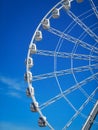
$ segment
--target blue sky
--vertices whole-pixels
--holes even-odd
[[[1,16],[0,25],[0,60],[1,58],[0,67],[0,129],[3,130],[38,130],[42,129],[37,126],[37,122],[39,115],[35,113],[35,114],[30,113],[29,105],[32,101],[26,97],[25,92],[27,85],[24,81],[24,75],[26,68],[24,62],[27,55],[28,47],[31,40],[33,34],[36,28],[40,21],[43,17],[59,0],[42,0],[44,1],[36,0],[0,0],[0,18]],[[61,128],[61,125],[64,125],[67,121],[75,112],[69,107],[67,103],[63,104],[63,99],[57,102],[57,103],[52,105],[48,108],[42,112],[49,116],[49,120],[54,119],[50,122],[55,126],[56,130]],[[57,89],[57,82],[54,77],[53,79],[45,80],[34,82],[34,86],[40,86],[35,88],[36,92],[36,97],[40,103],[44,102],[48,100],[54,96],[59,93],[59,89]],[[41,73],[52,72],[54,68],[53,67],[54,61],[53,63],[54,58],[49,58],[37,56],[34,57],[35,61],[35,65],[33,70],[32,70],[35,75]],[[38,49],[49,49],[53,50],[59,38],[53,35],[48,32],[43,33],[45,40],[38,44]],[[81,106],[77,106],[83,103],[86,99],[79,90],[78,90],[67,96],[67,98],[78,108]],[[58,77],[59,82],[62,86],[62,90],[65,90],[66,85],[66,89],[75,84],[73,77],[74,76],[68,75],[64,76]],[[62,15],[58,21],[56,25],[54,20],[50,20],[53,26],[62,31],[64,31],[64,27],[66,28],[69,23],[72,19],[69,18],[65,26],[63,26],[64,18],[68,19],[68,16],[64,14],[64,9],[61,13]],[[90,6],[86,3],[78,5],[75,1],[72,6],[74,12],[77,16],[79,15],[88,9],[89,11]],[[70,59],[63,59],[57,58],[57,70],[61,70],[70,68]],[[78,75],[78,73],[75,74],[77,81],[79,82],[90,76],[91,72],[87,71]],[[84,86],[84,90],[85,90],[90,94],[95,89],[98,84],[98,81],[95,80],[87,84],[90,87],[95,86],[89,90],[87,89],[87,85]],[[75,130],[73,129],[79,130],[79,126],[83,123],[81,117],[75,121],[72,126],[67,130]],[[68,42],[64,42],[67,44],[62,46],[59,51],[64,51],[69,53],[73,49],[73,44],[69,44]],[[96,18],[92,16],[84,20],[84,23],[89,26],[94,23],[98,22]],[[78,38],[83,31],[78,25],[74,26],[79,29],[79,33],[73,29],[69,34]],[[76,52],[80,54],[80,53],[89,55],[88,54],[91,52],[79,46]],[[81,62],[75,60],[73,66],[74,67],[80,66],[89,64],[85,61]],[[85,34],[84,38],[83,40],[88,42],[92,40],[91,44],[94,46],[95,42],[92,38]],[[64,106],[63,112],[66,107],[66,113],[59,113],[59,109],[55,110],[59,105]],[[87,107],[88,113],[86,113],[86,110],[82,111],[86,114],[90,113],[91,108],[89,111],[89,105],[92,109],[93,104],[89,103]],[[58,118],[65,118],[67,118],[57,125],[55,122],[59,122]],[[98,28],[93,31],[98,35]],[[98,56],[98,52],[97,54],[93,52],[92,55],[94,56]],[[96,126],[91,130],[97,130],[98,125]],[[94,0],[97,7],[98,5],[97,0]],[[78,96],[80,104],[79,104],[76,99]],[[94,75],[98,70],[98,69],[93,71]],[[98,99],[98,93],[94,98]],[[51,47],[51,43],[52,45],[54,41],[53,49]],[[78,120],[80,125],[76,125]],[[82,8],[79,11],[79,5]],[[69,115],[66,117],[66,116],[69,111]],[[98,24],[94,27],[97,28]],[[92,61],[91,64],[95,64]],[[49,130],[46,127],[45,130]],[[47,67],[50,63],[49,68]],[[50,81],[52,83],[50,86]],[[75,97],[72,99],[73,95]],[[45,66],[45,68],[42,67]],[[49,92],[50,90],[51,94]]]

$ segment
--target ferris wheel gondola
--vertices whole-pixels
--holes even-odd
[[[55,130],[59,129],[66,130],[74,129],[75,126],[80,120],[81,124],[77,125],[76,130],[80,130],[80,129],[84,130],[83,126],[91,110],[92,110],[98,99],[98,93],[97,95],[98,87],[98,35],[97,37],[98,22],[97,24],[98,16],[97,5],[91,0],[84,1],[82,0],[60,0],[44,17],[39,24],[35,32],[32,37],[29,47],[26,62],[26,73],[24,76],[24,78],[28,84],[28,87],[26,91],[27,96],[32,98],[32,102],[30,106],[31,111],[39,113],[38,125],[41,127],[44,127],[48,129]],[[85,12],[79,14],[79,12],[74,12],[81,7],[88,4],[88,8],[84,7]],[[93,119],[93,124],[98,127],[98,121]],[[59,123],[63,124],[62,128],[59,127]],[[91,19],[95,19],[96,22],[91,21]],[[84,9],[80,9],[80,13]],[[82,3],[79,6],[78,3]],[[81,120],[77,119],[81,117]],[[52,122],[55,121],[56,123]],[[76,9],[73,8],[76,7]],[[57,109],[57,114],[56,112]]]

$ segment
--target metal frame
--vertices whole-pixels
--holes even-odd
[[[94,106],[92,110],[85,123],[82,129],[83,130],[90,130],[90,128],[91,128],[96,117],[98,113],[98,99]]]
[[[87,43],[66,33],[60,31],[55,28],[51,27],[50,23],[49,19],[50,20],[52,16],[52,12],[56,9],[59,11],[65,6],[66,2],[67,1],[68,1],[70,6],[71,4],[71,2],[75,0],[63,0],[62,0],[56,4],[45,16],[41,21],[37,28],[36,29],[29,46],[29,48],[27,56],[27,61],[29,61],[29,59],[32,61],[31,64],[28,62],[26,64],[26,78],[28,85],[28,86],[30,93],[30,97],[31,97],[33,101],[34,109],[35,111],[36,109],[40,116],[39,120],[41,117],[45,123],[45,127],[46,125],[52,130],[54,130],[53,126],[52,126],[44,116],[41,110],[55,102],[63,97],[75,112],[75,113],[72,117],[63,128],[62,130],[66,130],[77,116],[80,115],[85,118],[87,118],[82,112],[82,111],[88,103],[88,101],[89,103],[92,99],[94,103],[95,101],[93,98],[95,94],[98,90],[98,86],[89,96],[88,94],[82,87],[82,86],[96,78],[96,75],[98,75],[98,73],[93,74],[93,73],[92,69],[96,69],[98,68],[98,64],[97,63],[92,65],[90,62],[93,61],[98,61],[98,57],[96,56],[92,56],[92,53],[89,54],[91,55],[76,54],[75,52],[77,48],[78,44],[79,45],[92,52],[92,49],[94,53],[98,54],[98,48]],[[59,39],[65,39],[75,44],[74,48],[71,53],[60,52],[58,48],[58,46],[62,43],[58,42],[57,47],[55,50],[56,51],[42,50],[37,50],[36,45],[34,42],[35,41],[39,42],[42,38],[42,34],[40,30],[40,28],[43,24],[44,19],[48,21],[48,25],[44,25],[43,29],[46,29],[51,33],[59,37],[61,38]],[[39,106],[36,100],[34,93],[34,88],[31,81],[42,80],[48,78],[53,78],[51,77],[55,77],[59,88],[60,90],[60,94],[57,95]],[[33,59],[31,59],[31,56],[34,54],[46,56],[53,56],[54,58],[54,72],[52,72],[44,74],[32,76],[30,72],[30,70],[33,65]],[[88,27],[84,24],[82,20],[80,20],[78,16],[77,18],[71,11],[67,9],[66,12],[75,22],[74,26],[73,24],[74,22],[71,23],[66,30],[69,29],[69,33],[75,25],[78,24],[84,31],[85,32],[97,42],[98,42],[98,36]],[[66,94],[67,95],[76,90],[77,89],[78,89],[84,94],[87,99],[81,106],[78,110],[74,107],[72,103],[66,98]],[[76,83],[77,84],[64,91],[62,91],[60,84],[57,77],[60,76],[65,75],[69,75],[67,74],[72,74],[75,80]],[[71,58],[71,68],[66,70],[64,70],[56,71],[55,63],[56,61],[56,57],[69,58]],[[79,72],[88,71],[86,70],[90,70],[92,74],[91,76],[80,82],[77,82],[77,81],[74,74],[75,72]],[[89,65],[80,67],[73,68],[73,59],[76,59],[85,60],[89,61]],[[87,125],[91,118],[94,120],[96,112],[95,112],[98,107],[98,100],[97,102],[97,106],[96,104],[92,111],[92,112],[88,118],[88,119],[86,123]],[[92,0],[89,0],[91,4],[92,9],[97,17],[98,12]],[[85,125],[82,130],[88,130],[90,129],[85,129],[86,127],[87,126]],[[36,36],[36,34],[38,31],[41,36]],[[32,50],[32,46],[36,47],[35,48],[35,50]],[[84,32],[80,37],[84,36],[85,38]],[[81,2],[81,0],[76,0],[79,2]]]

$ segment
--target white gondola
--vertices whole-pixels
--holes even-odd
[[[38,41],[42,40],[42,32],[40,31],[36,31],[35,38],[36,41]]]
[[[83,0],[75,0],[79,3],[83,2]]]
[[[30,89],[29,86],[26,90],[26,95],[29,97],[34,96],[34,89],[31,85]]]
[[[71,8],[71,4],[69,0],[64,0],[63,2],[63,6],[65,10],[69,10]]]
[[[28,87],[26,90],[26,95],[29,97],[31,97],[30,91]]]
[[[29,71],[28,73],[24,74],[24,78],[26,82],[27,81],[28,83],[28,81],[31,82],[32,82],[32,73]]]
[[[46,117],[40,117],[38,121],[38,125],[41,127],[43,127],[47,126],[46,121]]]
[[[27,73],[25,73],[24,76],[24,80],[27,81]]]
[[[42,27],[45,29],[49,29],[50,27],[50,23],[49,19],[44,19],[42,23]]]
[[[30,106],[30,110],[33,112],[37,112],[38,110],[38,102],[34,102],[36,103],[31,103]]]
[[[52,17],[54,18],[58,18],[60,16],[60,12],[59,9],[55,8],[52,12]]]
[[[30,54],[35,54],[37,51],[36,44],[32,43],[34,44],[31,44],[29,50],[30,48]]]
[[[33,65],[33,60],[30,56],[26,61],[26,66],[28,63],[28,67],[31,68]]]
[[[31,96],[34,96],[34,87],[31,86],[30,89]]]

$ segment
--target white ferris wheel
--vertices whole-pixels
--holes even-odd
[[[45,127],[45,130],[90,130],[90,129],[94,130],[98,130],[98,116],[97,118],[98,110],[98,0],[60,0],[44,17],[39,24],[34,33],[31,40],[28,51],[26,62],[26,73],[24,77],[28,84],[26,92],[27,96],[31,97],[32,101],[30,108],[33,113],[38,113],[39,117],[38,122],[39,127]]]

